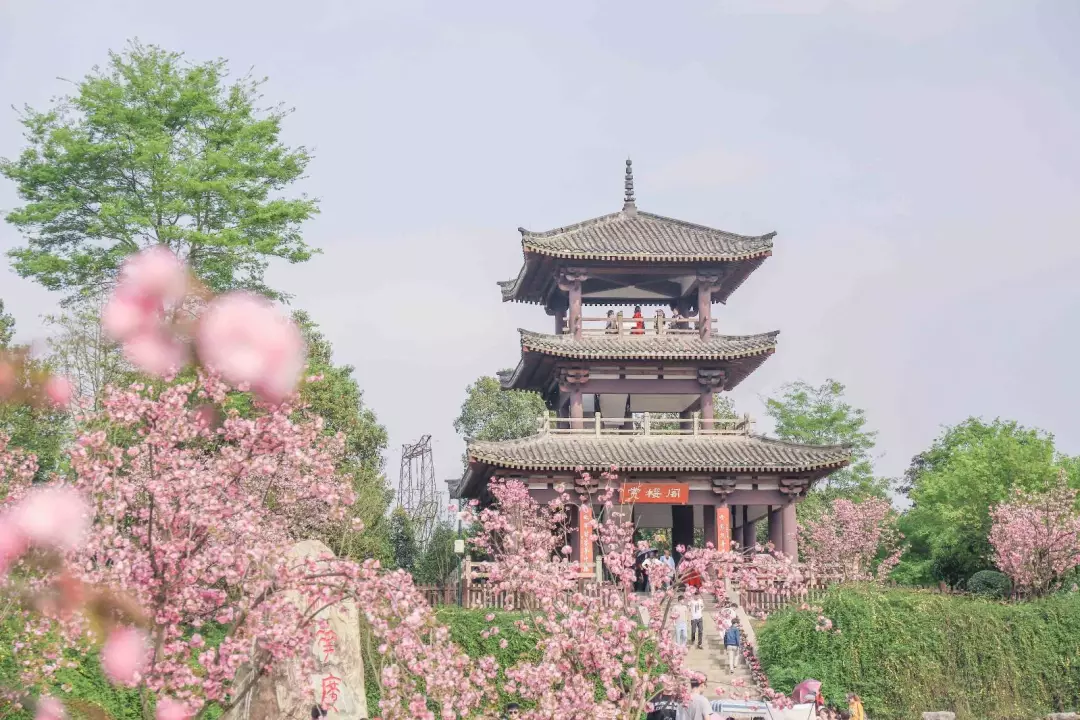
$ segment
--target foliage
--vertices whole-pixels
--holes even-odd
[[[50,375],[51,363],[31,357],[28,346],[11,347],[10,342],[15,330],[15,320],[4,312],[3,300],[0,300],[0,436],[5,436],[12,447],[23,449],[35,455],[37,463],[37,479],[41,479],[59,467],[62,446],[70,436],[70,425],[68,412],[54,403],[30,402],[16,402],[15,398],[19,393],[16,388],[27,391],[35,379]]]
[[[391,514],[389,525],[389,539],[393,554],[394,563],[396,567],[411,572],[415,566],[419,552],[412,521],[404,508],[399,506]]]
[[[990,568],[992,560],[989,540],[990,508],[1006,500],[1017,490],[1036,491],[1049,488],[1061,468],[1069,472],[1069,485],[1076,488],[1080,481],[1075,462],[1055,451],[1053,436],[1036,429],[1026,428],[1015,422],[997,419],[989,423],[977,418],[970,418],[957,425],[946,428],[929,449],[915,458],[908,473],[909,497],[914,505],[902,518],[901,529],[911,546],[897,573],[916,582],[943,581],[956,587],[977,571]]]
[[[430,539],[415,565],[413,575],[417,583],[440,585],[448,581],[458,568],[460,559],[454,552],[454,543],[457,537],[455,530],[449,523],[441,522],[435,525]]]
[[[75,397],[80,399],[80,403],[95,411],[101,411],[101,403],[107,386],[121,383],[130,373],[117,344],[108,338],[101,326],[102,303],[95,297],[85,297],[73,302],[59,314],[45,316],[45,322],[55,330],[49,339],[49,362],[72,383]]]
[[[800,547],[805,560],[817,574],[845,581],[871,580],[875,575],[875,562],[877,579],[884,580],[899,561],[904,549],[899,545],[902,538],[896,528],[896,515],[887,501],[876,498],[869,498],[857,503],[842,498],[834,500],[820,518],[806,522],[798,529],[802,540]]]
[[[844,399],[845,387],[837,381],[830,379],[816,387],[801,381],[784,385],[777,397],[766,398],[766,412],[774,420],[776,436],[786,441],[816,445],[848,445],[852,453],[852,461],[849,466],[831,474],[824,482],[816,484],[815,490],[799,507],[800,520],[819,517],[830,500],[841,497],[856,501],[868,497],[885,497],[886,483],[874,477],[871,452],[875,444],[877,432],[868,429],[864,410],[852,406]]]
[[[75,93],[43,111],[26,107],[21,118],[28,144],[17,159],[0,161],[0,173],[13,181],[24,204],[7,214],[7,220],[24,233],[28,244],[8,252],[18,273],[51,289],[73,294],[98,292],[111,285],[124,258],[149,245],[164,244],[185,260],[205,284],[216,292],[240,288],[279,298],[262,280],[269,258],[280,258],[292,263],[307,261],[313,251],[300,236],[299,225],[317,212],[315,200],[285,196],[287,189],[302,176],[311,157],[305,147],[289,148],[278,139],[287,110],[281,107],[258,108],[264,81],[245,76],[230,83],[225,60],[191,64],[180,54],[132,42],[123,53],[110,53],[109,62],[77,83]]]
[[[334,365],[332,346],[306,312],[296,311],[291,315],[303,334],[307,350],[307,373],[323,378],[320,382],[304,384],[299,395],[311,413],[322,418],[326,434],[343,433],[344,449],[338,463],[338,474],[352,476],[352,487],[357,499],[349,511],[345,526],[327,529],[323,539],[340,554],[360,559],[375,557],[386,563],[393,562],[385,516],[393,497],[383,474],[384,460],[383,454],[387,446],[388,436],[373,410],[364,404],[362,391],[355,377],[353,365]],[[353,518],[362,524],[363,532],[349,532]]]
[[[1078,492],[1068,487],[1066,474],[1063,469],[1059,474],[1058,482],[1047,491],[1036,493],[1017,493],[1014,498],[993,508],[991,512],[992,524],[989,537],[995,565],[1011,578],[1016,587],[1037,596],[1045,594],[1058,587],[1067,573],[1080,566],[1080,516],[1077,512]]]
[[[1080,629],[1080,594],[1068,593],[1029,603],[1003,604],[975,598],[905,590],[882,590],[876,587],[840,586],[832,588],[820,603],[841,634],[816,632],[816,613],[790,609],[774,614],[758,632],[760,660],[777,687],[787,691],[807,677],[819,679],[829,702],[843,707],[846,692],[855,692],[863,699],[868,716],[885,720],[909,718],[926,709],[955,711],[959,720],[1012,720],[1074,709],[1080,702],[1080,664],[1076,663],[1076,639]]]
[[[14,335],[15,321],[13,317],[9,314],[5,313],[5,308],[4,301],[0,298],[0,349],[7,349]]]
[[[1008,597],[1012,587],[1009,577],[1000,572],[992,570],[983,570],[974,574],[967,580],[966,589],[973,594],[999,599]]]
[[[493,441],[513,439],[531,435],[537,433],[537,420],[548,411],[542,399],[536,392],[512,390],[502,391],[499,379],[489,376],[482,376],[466,388],[466,398],[454,423],[455,430],[466,439]]]

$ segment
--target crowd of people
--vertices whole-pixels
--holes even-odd
[[[684,331],[690,329],[690,318],[686,317],[676,308],[669,320],[662,309],[658,309],[653,320],[653,331],[657,334],[662,334],[668,330],[680,330]],[[644,335],[646,331],[645,319],[640,306],[635,306],[632,318],[633,323],[630,330],[630,335]],[[620,323],[622,313],[616,314],[615,310],[607,310],[606,334],[616,335],[621,333]]]

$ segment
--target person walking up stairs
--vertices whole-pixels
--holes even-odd
[[[738,659],[741,652],[741,639],[738,625],[733,624],[725,630],[724,639],[724,645],[727,656],[728,668],[729,674],[734,674],[739,664]]]

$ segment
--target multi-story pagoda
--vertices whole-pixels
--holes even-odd
[[[557,484],[573,485],[579,467],[595,473],[616,465],[619,476],[618,501],[625,505],[639,528],[670,528],[673,545],[693,546],[696,527],[706,542],[753,547],[758,523],[765,520],[772,544],[797,558],[796,503],[822,478],[850,462],[846,447],[800,445],[754,435],[750,418],[714,418],[714,394],[733,389],[776,350],[778,331],[748,336],[719,335],[711,306],[725,301],[772,254],[774,233],[746,237],[637,210],[630,160],[626,162],[624,205],[618,212],[539,234],[521,228],[524,263],[516,279],[500,283],[503,300],[539,304],[555,319],[553,335],[520,330],[522,357],[515,370],[501,376],[503,390],[534,390],[544,398],[552,414],[540,420],[538,434],[519,440],[468,443],[468,469],[451,488],[452,497],[490,501],[486,486],[493,476],[522,479],[539,502],[555,498]],[[591,566],[594,549],[572,542],[574,559]],[[594,508],[585,507],[572,520],[577,536],[582,525],[592,522]],[[636,305],[645,309],[640,318],[621,312]],[[587,315],[587,307],[607,310]]]

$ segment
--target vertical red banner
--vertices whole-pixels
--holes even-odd
[[[728,552],[731,548],[731,527],[730,508],[726,505],[721,505],[716,508],[716,534],[717,532],[716,545],[717,549],[722,552]]]
[[[594,559],[592,537],[593,533],[594,519],[592,507],[589,505],[582,505],[579,509],[579,531],[580,567],[582,572],[592,571],[592,567]]]

